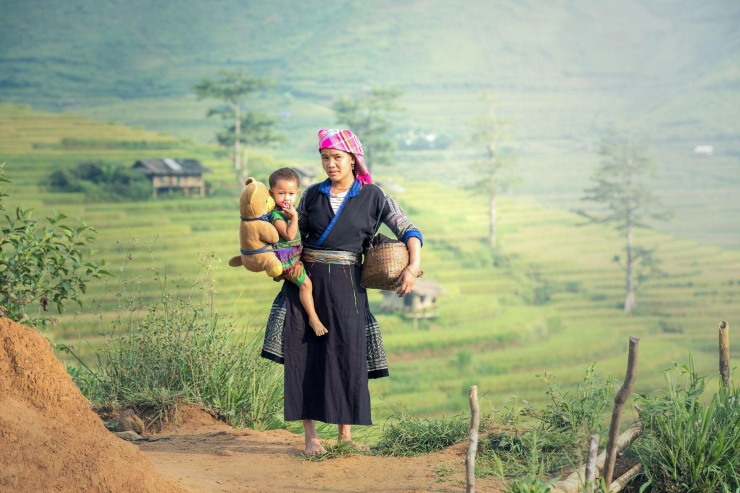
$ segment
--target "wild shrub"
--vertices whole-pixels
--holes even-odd
[[[78,164],[74,169],[60,169],[52,173],[46,181],[52,191],[75,193],[83,193],[87,200],[96,201],[119,201],[123,200],[138,201],[149,200],[152,196],[152,185],[146,176],[132,169],[115,164],[98,161],[87,161]]]
[[[482,437],[479,444],[478,463],[479,474],[494,474],[506,479],[517,478],[545,479],[581,463],[588,446],[589,437],[595,433],[605,435],[609,427],[602,426],[604,412],[613,399],[616,381],[612,378],[600,379],[593,362],[587,367],[583,381],[572,391],[565,391],[552,373],[547,372],[537,376],[545,382],[551,402],[540,411],[525,400],[504,409],[498,420],[499,428]]]
[[[673,371],[663,371],[668,386],[665,394],[640,395],[642,410],[640,415],[644,425],[643,436],[635,442],[634,449],[643,465],[647,481],[644,487],[650,491],[699,493],[722,492],[736,492],[740,487],[740,389],[735,388],[727,389],[722,388],[707,402],[703,395],[706,388],[705,379],[695,373],[691,358],[688,365],[676,365]],[[683,376],[683,385],[673,376],[677,371]]]
[[[41,220],[35,217],[32,210],[18,207],[13,215],[5,214],[0,229],[0,287],[0,315],[32,326],[41,327],[56,321],[49,313],[49,305],[54,305],[58,313],[62,314],[65,302],[72,301],[82,306],[82,297],[86,291],[89,279],[109,275],[104,269],[106,262],[92,262],[95,252],[92,248],[96,233],[94,228],[79,219],[76,228],[65,224],[66,215],[56,213]],[[3,186],[10,183],[4,171],[4,163],[0,163],[0,211],[4,211],[3,199],[9,195]]]
[[[93,369],[80,361],[82,367],[70,373],[87,398],[100,406],[133,407],[153,417],[151,421],[166,421],[182,402],[198,403],[213,410],[233,425],[265,429],[282,427],[282,374],[279,366],[260,357],[261,339],[245,330],[237,331],[237,320],[220,317],[213,308],[212,290],[208,290],[207,281],[190,284],[190,291],[183,296],[178,285],[171,289],[166,278],[156,277],[162,287],[159,298],[148,302],[134,295],[123,300],[118,315],[111,323],[106,341],[97,354],[97,364]],[[197,292],[205,284],[205,293],[199,297]]]

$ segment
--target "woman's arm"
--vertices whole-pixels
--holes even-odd
[[[397,281],[397,294],[402,297],[412,291],[415,285],[417,277],[421,272],[421,250],[423,242],[422,235],[393,198],[386,196],[385,203],[381,217],[381,221],[388,226],[398,239],[404,241],[409,252],[409,264],[402,272]]]
[[[297,212],[297,218],[293,218],[293,221],[297,222],[298,229],[304,242],[308,239],[308,232],[309,226],[308,215],[306,210],[308,201],[310,200],[310,197],[315,190],[314,190],[317,185],[313,184],[306,189],[301,198],[301,199],[296,208]]]
[[[385,200],[381,214],[381,220],[392,231],[396,238],[408,244],[410,238],[415,237],[419,240],[421,246],[423,243],[423,237],[412,221],[408,218],[399,205],[392,197],[386,195]]]

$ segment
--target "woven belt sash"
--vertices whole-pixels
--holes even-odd
[[[302,257],[302,260],[308,262],[315,262],[328,264],[351,265],[361,265],[362,254],[344,251],[326,250],[316,250],[304,246]]]

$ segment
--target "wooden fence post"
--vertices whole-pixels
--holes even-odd
[[[469,444],[465,461],[466,469],[466,493],[475,493],[475,459],[478,445],[479,421],[479,406],[477,396],[478,387],[474,385],[469,388],[469,397],[471,412],[471,422],[469,434]]]
[[[729,325],[723,320],[719,325],[719,369],[724,388],[729,390],[730,386],[730,362],[729,339]]]
[[[612,481],[617,452],[617,442],[621,420],[621,414],[624,404],[631,393],[635,381],[639,343],[639,338],[632,335],[629,339],[629,352],[627,370],[624,382],[616,397],[609,431],[609,435],[606,450],[606,457],[603,476],[605,483],[606,490],[608,491]]]

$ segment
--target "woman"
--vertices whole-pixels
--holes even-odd
[[[313,283],[316,310],[328,333],[318,338],[310,328],[305,311],[301,307],[297,288],[286,282],[272,307],[262,355],[285,364],[285,421],[302,419],[304,427],[306,456],[325,453],[316,431],[315,421],[338,424],[338,441],[351,442],[351,424],[371,425],[368,379],[387,376],[388,372],[376,323],[369,311],[366,290],[359,285],[362,247],[376,232],[381,222],[385,223],[398,238],[406,243],[411,261],[398,278],[398,296],[404,296],[413,290],[420,269],[422,236],[396,203],[374,184],[366,166],[360,141],[350,130],[319,130],[319,149],[323,168],[328,177],[324,182],[310,186],[305,192],[298,208],[300,230],[304,245],[302,261]],[[284,315],[284,341],[277,336]]]

